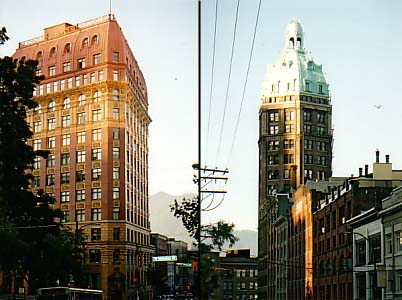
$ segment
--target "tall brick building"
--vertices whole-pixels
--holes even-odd
[[[48,159],[37,158],[34,165],[32,187],[34,191],[40,188],[56,198],[55,208],[60,208],[64,216],[61,222],[73,229],[81,231],[87,236],[86,247],[88,251],[84,261],[85,273],[83,278],[75,278],[77,284],[103,289],[107,299],[135,299],[138,294],[143,300],[151,297],[145,275],[151,262],[150,229],[148,203],[148,127],[151,120],[148,114],[148,97],[145,79],[114,15],[110,14],[75,25],[64,23],[46,28],[42,36],[20,43],[13,57],[19,59],[35,59],[39,61],[38,74],[46,77],[37,87],[34,95],[39,106],[27,116],[34,133],[31,143],[35,150],[44,149],[51,151]]]

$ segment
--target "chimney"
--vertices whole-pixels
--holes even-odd
[[[363,168],[359,168],[359,177],[362,177],[363,172]]]
[[[385,157],[386,162],[388,165],[389,161],[390,155],[389,157],[388,153]]]
[[[366,163],[365,168],[365,176],[369,175],[368,174],[368,171],[369,167]]]
[[[380,153],[378,149],[376,151],[376,163],[379,163],[379,157]]]

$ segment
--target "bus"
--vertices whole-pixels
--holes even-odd
[[[38,289],[36,299],[39,300],[103,300],[103,290],[83,289],[79,288],[59,287],[50,287],[48,288],[42,288]]]

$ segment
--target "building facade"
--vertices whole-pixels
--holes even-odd
[[[34,133],[30,142],[35,150],[49,150],[50,154],[47,159],[37,158],[34,164],[32,187],[34,191],[41,189],[56,199],[55,208],[60,208],[64,216],[61,220],[65,226],[85,234],[87,238],[85,246],[88,251],[83,260],[85,273],[83,278],[74,278],[75,284],[103,289],[107,299],[135,299],[139,295],[143,300],[151,297],[146,275],[151,263],[150,229],[148,205],[148,127],[151,120],[148,114],[148,97],[145,79],[114,15],[110,14],[75,25],[65,23],[45,28],[43,36],[20,43],[13,57],[17,59],[35,59],[39,61],[37,74],[46,76],[36,88],[34,95],[39,106],[28,114],[27,120]],[[139,284],[133,284],[138,279]]]
[[[259,226],[259,290],[258,294],[261,299],[277,299],[275,271],[276,267],[272,262],[276,259],[276,229],[272,224],[278,217],[278,202],[275,194],[292,192],[308,180],[325,180],[331,176],[332,152],[332,109],[328,85],[322,69],[322,65],[318,65],[304,47],[304,31],[300,22],[293,20],[287,26],[285,37],[285,48],[280,58],[268,67],[268,71],[263,85],[259,118]]]

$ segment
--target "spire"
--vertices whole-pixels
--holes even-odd
[[[294,19],[293,18],[287,26],[286,31],[285,48],[288,49],[303,49],[304,47],[304,32],[302,24],[298,21]]]

